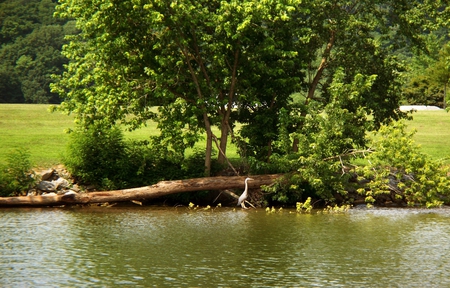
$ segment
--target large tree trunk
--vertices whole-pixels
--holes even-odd
[[[120,190],[61,195],[33,196],[5,197],[0,197],[0,207],[13,206],[58,206],[63,205],[113,202],[119,202],[150,199],[176,193],[200,191],[205,190],[221,190],[239,188],[243,189],[245,177],[235,176],[230,177],[210,177],[171,181],[161,181],[154,185],[136,188]],[[273,175],[256,175],[251,177],[255,180],[248,182],[249,188],[258,188],[262,185],[269,185],[282,176],[278,173]]]
[[[206,112],[204,112],[203,117],[204,117],[204,121],[206,133],[206,138],[205,157],[205,161],[204,166],[205,164],[205,169],[204,176],[209,177],[211,174],[211,168],[212,162],[211,164],[212,156],[212,138],[213,132],[212,134],[211,125],[208,116]]]
[[[228,118],[226,118],[222,119],[221,126],[220,146],[219,147],[220,150],[218,154],[218,161],[220,164],[224,164],[226,160],[226,153],[228,134],[228,130],[229,124],[228,126],[228,121],[229,115]]]
[[[239,62],[239,58],[240,50],[236,48],[234,55],[234,59],[231,78],[231,84],[229,90],[227,94],[228,102],[226,108],[222,105],[222,113],[220,113],[222,117],[221,126],[220,149],[222,153],[219,152],[218,157],[218,161],[220,164],[224,164],[226,160],[226,153],[228,134],[229,133],[228,128],[230,127],[228,122],[230,117],[233,104],[233,100],[235,96],[237,79],[237,71]]]

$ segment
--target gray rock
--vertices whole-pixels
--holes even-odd
[[[36,189],[47,192],[51,192],[56,191],[56,187],[54,183],[47,181],[42,181],[37,185]]]
[[[32,189],[28,191],[27,196],[36,196],[37,195],[37,191],[34,189]]]
[[[79,192],[82,190],[77,184],[74,184],[71,189],[72,190],[78,193]]]
[[[49,170],[44,171],[40,173],[41,175],[41,179],[45,181],[46,180],[48,180],[52,178],[54,174],[55,171],[53,169],[49,169]]]
[[[77,193],[71,190],[70,190],[66,192],[65,191],[64,195],[76,195]]]
[[[64,189],[68,187],[69,187],[70,184],[69,181],[63,178],[59,178],[50,182],[55,185],[55,186],[57,190]]]

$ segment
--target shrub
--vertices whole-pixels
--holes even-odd
[[[124,140],[122,131],[118,127],[108,128],[96,128],[92,127],[86,130],[77,130],[71,134],[67,155],[63,160],[65,165],[72,175],[82,183],[95,185],[100,189],[108,190],[113,189],[121,189],[149,185],[164,180],[183,179],[203,176],[204,170],[204,157],[198,153],[185,159],[173,157],[159,146],[154,146],[147,141]]]
[[[34,173],[31,169],[30,155],[28,149],[16,149],[8,155],[7,159],[7,163],[5,167],[0,167],[0,196],[12,196],[17,195],[31,188],[32,185],[35,181],[33,177]]]
[[[366,199],[367,203],[374,203],[379,196],[393,193],[395,198],[400,201],[404,201],[410,206],[416,205],[430,207],[436,207],[448,202],[450,190],[450,180],[448,176],[448,169],[437,162],[432,160],[425,154],[420,151],[420,146],[416,145],[412,138],[415,132],[406,132],[406,125],[402,122],[396,122],[391,125],[382,126],[373,139],[372,146],[375,152],[367,156],[368,165],[359,168],[358,173],[360,178],[369,179],[370,181],[365,187],[358,190]]]
[[[102,188],[112,189],[119,188],[126,186],[125,179],[128,172],[128,168],[124,160],[126,148],[123,138],[123,133],[116,127],[110,128],[112,129],[92,127],[85,130],[79,130],[72,132],[68,147],[68,152],[63,161],[65,165],[72,175],[83,182],[100,186]]]

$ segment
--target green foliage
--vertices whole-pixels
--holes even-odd
[[[58,77],[51,90],[65,99],[61,110],[75,114],[81,124],[88,126],[97,122],[105,122],[110,125],[119,121],[135,128],[151,119],[157,119],[165,141],[171,141],[175,152],[197,140],[200,133],[206,132],[205,167],[209,167],[212,150],[212,126],[220,127],[220,148],[226,152],[227,138],[236,122],[242,123],[241,138],[247,141],[246,154],[267,162],[273,153],[285,153],[287,146],[274,146],[283,116],[278,113],[292,114],[298,108],[302,116],[282,125],[290,134],[305,122],[302,118],[315,109],[323,110],[333,99],[333,93],[329,88],[337,71],[343,69],[346,75],[345,84],[349,84],[359,75],[377,75],[371,86],[358,101],[357,109],[363,105],[372,115],[373,127],[404,116],[398,109],[401,82],[398,77],[402,67],[390,53],[393,46],[410,48],[421,44],[421,34],[446,23],[443,18],[447,15],[442,3],[436,2],[411,1],[399,3],[388,0],[376,1],[365,0],[349,6],[348,1],[290,1],[286,2],[249,0],[243,1],[101,1],[63,1],[57,8],[56,15],[65,18],[75,18],[82,33],[71,37],[63,52],[70,61],[66,73]],[[297,107],[291,105],[290,96],[294,91],[306,95]],[[159,116],[149,111],[152,106],[162,106]],[[366,130],[365,123],[355,121],[353,125],[361,125]],[[218,161],[224,163],[223,155],[218,153]],[[356,112],[350,107],[344,107],[351,113]]]
[[[429,207],[435,207],[449,202],[450,184],[450,180],[448,176],[448,168],[440,166],[440,163],[430,160],[428,156],[420,151],[420,148],[412,139],[414,132],[407,132],[404,122],[397,122],[390,125],[382,126],[375,136],[372,145],[374,152],[367,156],[368,165],[358,168],[359,177],[371,180],[365,186],[357,191],[366,197],[366,202],[370,203],[374,203],[379,196],[385,194],[389,195],[394,194],[394,198],[400,201],[404,201],[410,206],[418,205]]]
[[[443,90],[444,86],[440,84],[434,82],[428,75],[419,75],[412,78],[408,82],[403,90],[403,97],[407,104],[412,105],[427,105],[434,106],[443,107],[443,101],[444,95]]]
[[[311,203],[311,197],[308,197],[306,201],[304,203],[298,202],[296,204],[296,209],[297,213],[301,213],[303,212],[307,213],[311,213],[313,207]]]
[[[5,166],[0,167],[0,196],[10,196],[19,195],[23,192],[27,191],[35,181],[33,176],[34,174],[31,170],[31,165],[29,152],[25,149],[17,149],[9,154],[7,158],[7,162]]]
[[[197,153],[187,158],[176,158],[169,154],[159,146],[155,148],[147,141],[141,141],[125,140],[122,131],[116,127],[92,127],[85,130],[77,130],[70,135],[70,141],[64,163],[71,174],[82,182],[95,185],[101,189],[109,190],[143,186],[153,184],[162,180],[168,180],[201,177],[204,171],[203,166],[198,164],[205,158]]]
[[[50,92],[49,85],[52,81],[51,74],[61,74],[63,66],[68,60],[60,53],[64,42],[64,35],[76,33],[76,29],[70,21],[52,18],[56,3],[50,0],[42,0],[23,1],[8,0],[0,2],[0,43],[3,43],[0,47],[0,103],[59,103],[60,99],[57,94]]]
[[[61,1],[56,14],[62,17],[75,17],[82,33],[71,38],[71,44],[64,47],[64,54],[71,60],[66,71],[51,88],[65,99],[61,110],[74,113],[83,125],[90,125],[95,122],[113,123],[120,121],[134,128],[151,118],[158,120],[163,138],[171,141],[175,151],[181,151],[177,147],[186,145],[199,138],[199,133],[206,132],[205,167],[209,166],[212,147],[211,127],[216,124],[220,129],[220,146],[225,152],[230,128],[236,121],[232,108],[239,105],[245,111],[259,106],[263,110],[275,100],[272,112],[281,107],[291,93],[300,88],[302,71],[302,65],[300,41],[290,33],[288,27],[295,27],[296,22],[290,15],[307,9],[296,6],[300,1],[282,3],[247,0],[243,1],[183,1],[177,2],[153,1],[145,2],[127,1],[102,3],[93,1]],[[148,112],[151,106],[161,106],[160,113],[156,115]],[[219,152],[217,160],[224,162],[223,155]]]
[[[447,93],[450,76],[450,68],[449,64],[450,56],[450,48],[449,43],[444,44],[446,40],[442,39],[437,39],[436,35],[430,35],[429,38],[428,44],[430,52],[427,54],[414,57],[411,62],[410,67],[410,71],[406,73],[407,81],[403,90],[403,98],[408,104],[415,105],[434,105],[440,107],[446,107],[445,99],[444,98]],[[439,49],[432,49],[434,45],[439,45]]]
[[[65,156],[64,163],[72,175],[80,179],[81,181],[100,186],[102,188],[112,189],[125,187],[124,178],[127,174],[127,167],[124,167],[125,153],[125,145],[122,133],[118,128],[114,127],[110,129],[102,128],[92,128],[85,131],[78,131],[72,132],[67,155]]]
[[[273,155],[266,167],[272,168],[271,173],[297,171],[298,173],[290,174],[283,181],[267,189],[271,196],[273,201],[292,204],[300,200],[304,194],[329,201],[334,201],[334,193],[347,194],[347,183],[351,176],[347,171],[350,166],[349,162],[354,150],[365,145],[365,131],[369,129],[367,122],[367,112],[361,105],[360,98],[369,90],[376,79],[376,75],[366,76],[357,74],[351,83],[346,84],[345,75],[342,70],[337,70],[334,79],[329,88],[331,100],[329,104],[325,106],[323,110],[313,110],[305,117],[303,125],[295,133],[291,133],[289,139],[280,127],[281,134],[280,147],[287,147],[286,142],[297,139],[299,153],[290,153],[285,156]],[[279,121],[284,124],[287,121]]]
[[[344,205],[340,205],[342,206],[336,205],[332,206],[328,205],[328,206],[324,208],[323,213],[326,214],[340,214],[348,212],[350,210],[351,206],[350,204],[346,204]]]

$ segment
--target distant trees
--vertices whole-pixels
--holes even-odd
[[[75,22],[67,19],[58,19],[53,17],[53,13],[57,4],[50,0],[8,0],[0,2],[0,103],[59,103],[60,99],[57,94],[50,92],[49,85],[52,81],[51,74],[61,74],[63,65],[67,60],[61,53],[65,35],[76,33]]]
[[[448,29],[442,29],[436,33],[423,36],[426,38],[425,45],[427,53],[421,53],[417,55],[409,55],[409,61],[408,70],[405,74],[406,82],[402,92],[402,98],[406,103],[414,105],[434,105],[445,109],[448,100],[446,96],[450,78],[450,48]]]

